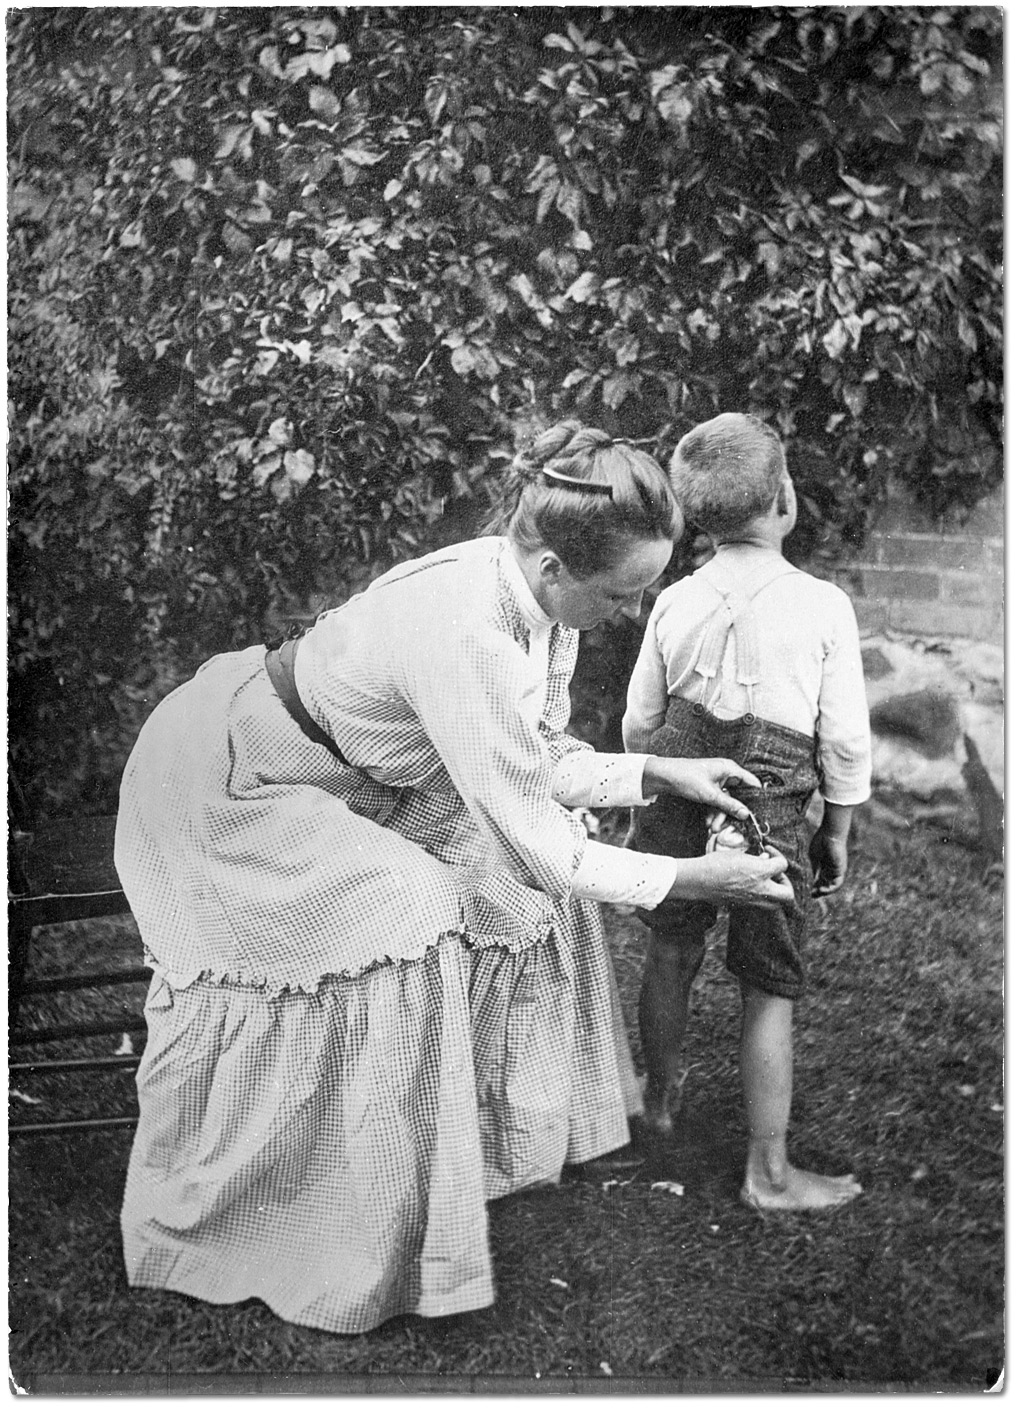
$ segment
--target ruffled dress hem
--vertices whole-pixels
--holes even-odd
[[[184,991],[199,983],[254,991],[269,999],[291,994],[316,995],[330,980],[355,980],[385,966],[413,964],[421,961],[429,951],[449,940],[458,939],[470,950],[497,949],[512,955],[521,954],[549,941],[553,932],[552,927],[540,925],[532,933],[512,939],[500,934],[480,933],[463,926],[442,932],[413,951],[397,954],[383,953],[359,966],[346,969],[341,967],[299,977],[231,968],[177,968],[161,961],[146,945],[142,963],[164,982],[176,990]]]

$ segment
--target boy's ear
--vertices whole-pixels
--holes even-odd
[[[791,504],[789,491],[792,487],[791,483],[784,479],[777,492],[776,503],[777,514],[781,517],[788,517],[791,511]]]

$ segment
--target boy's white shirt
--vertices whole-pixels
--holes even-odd
[[[851,600],[839,587],[796,569],[778,578],[754,597],[750,611],[757,637],[762,679],[754,688],[754,713],[761,718],[817,738],[823,797],[834,804],[854,805],[870,796],[871,748],[870,727],[857,625]],[[709,619],[721,602],[702,569],[663,590],[654,604],[628,691],[623,737],[627,752],[646,755],[652,734],[664,721],[671,696],[700,700],[703,678],[694,671]],[[717,718],[734,719],[748,710],[747,694],[736,678],[734,633],[729,632],[722,667],[703,703]],[[774,550],[743,544],[721,544],[711,562],[714,576],[722,568],[734,588]]]

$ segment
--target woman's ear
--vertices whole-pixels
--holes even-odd
[[[557,585],[564,570],[562,562],[556,553],[550,549],[544,549],[539,557],[538,568],[540,577],[545,585],[550,586]]]

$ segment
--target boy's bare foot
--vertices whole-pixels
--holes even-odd
[[[862,1187],[853,1174],[836,1177],[805,1171],[789,1166],[781,1180],[772,1180],[763,1174],[756,1177],[746,1176],[740,1195],[741,1201],[752,1208],[761,1211],[790,1211],[817,1210],[838,1207],[849,1202],[862,1192]]]

